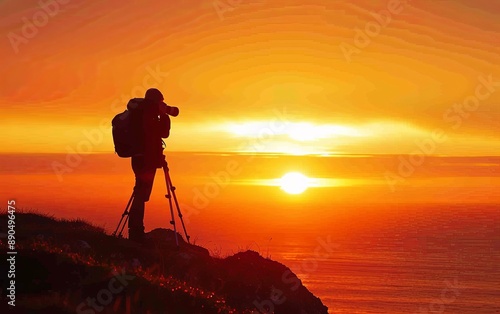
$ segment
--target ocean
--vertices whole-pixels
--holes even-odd
[[[398,174],[400,156],[300,156],[188,153],[170,153],[167,157],[171,175],[191,239],[197,244],[204,246],[215,256],[223,256],[250,249],[288,266],[301,278],[304,285],[327,305],[330,313],[500,313],[500,203],[498,170],[500,166],[500,157],[430,157],[408,177],[394,185],[387,180],[387,173]],[[103,227],[110,233],[114,230],[132,192],[133,177],[128,160],[109,154],[76,155],[56,154],[0,155],[1,190],[5,200],[15,199],[18,208],[50,214],[62,218],[81,218]],[[146,230],[169,226],[170,216],[162,170],[158,169],[151,201],[146,206]],[[275,183],[289,171],[298,171],[320,184],[312,185],[301,195],[286,194]]]

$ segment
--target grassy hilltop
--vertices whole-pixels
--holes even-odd
[[[149,240],[142,245],[108,235],[102,229],[80,220],[61,220],[34,213],[16,213],[16,306],[8,313],[77,313],[81,314],[104,313],[244,313],[323,314],[328,312],[326,306],[303,286],[300,280],[284,265],[262,257],[254,251],[241,252],[225,258],[211,257],[207,249],[181,241],[180,248],[176,248],[173,230],[157,229],[148,234]],[[6,248],[7,215],[0,215],[0,229],[2,246]],[[0,310],[8,306],[5,295],[10,281],[2,279],[2,303]],[[1,274],[8,274],[7,254],[2,251]]]

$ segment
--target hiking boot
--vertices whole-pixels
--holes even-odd
[[[144,230],[130,229],[129,227],[129,235],[128,239],[135,242],[142,243],[144,242]]]

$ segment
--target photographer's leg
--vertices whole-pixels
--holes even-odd
[[[129,239],[131,240],[141,242],[144,234],[144,228],[143,221],[144,215],[145,203],[140,197],[135,197],[130,209],[128,226],[129,228]]]
[[[144,166],[144,161],[142,157],[132,157],[132,166],[135,176],[134,199],[131,205],[128,224],[129,230],[129,240],[142,241],[144,233],[144,218],[145,202],[149,199],[148,188],[148,176]]]
[[[143,241],[145,227],[144,226],[144,222],[145,202],[149,201],[152,190],[156,168],[148,166],[144,161],[144,157],[132,157],[132,167],[136,177],[135,195],[133,203],[132,203],[129,215],[129,239],[139,241]]]

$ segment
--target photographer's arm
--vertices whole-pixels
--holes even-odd
[[[168,138],[169,136],[171,124],[170,117],[166,114],[161,113],[160,116],[160,127],[161,137],[164,138]]]
[[[159,105],[159,111],[161,115],[167,115],[168,113],[168,111],[167,104],[163,102],[160,104]]]

